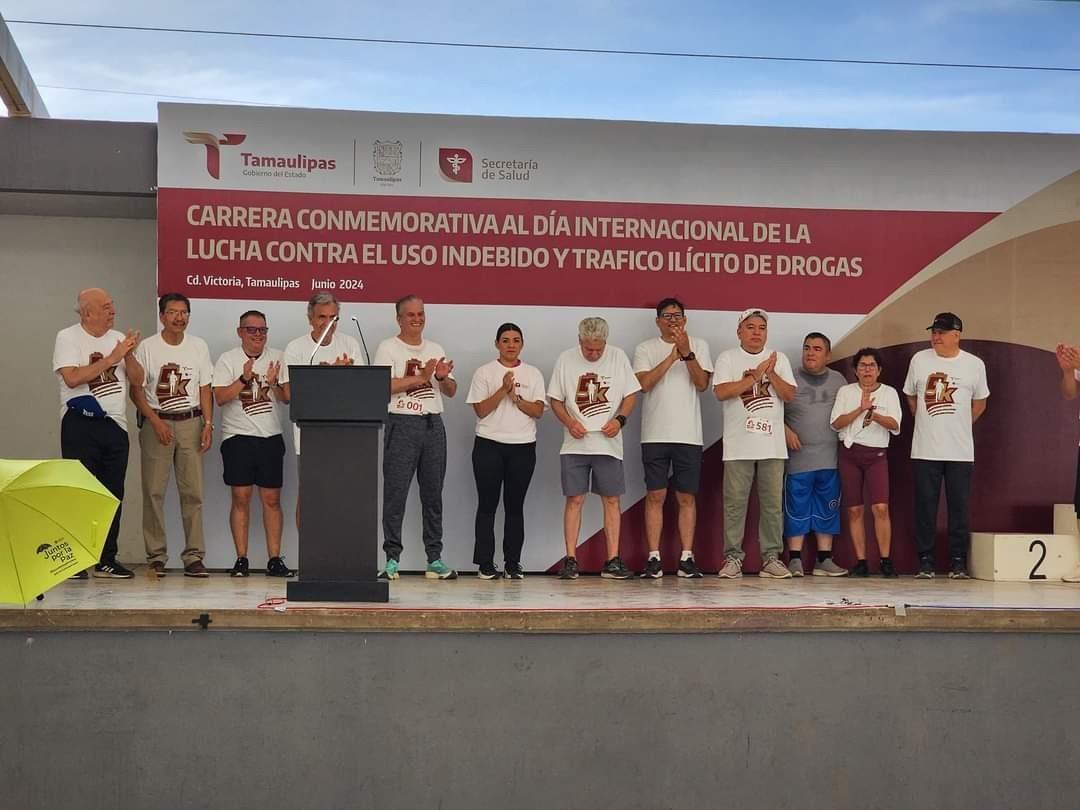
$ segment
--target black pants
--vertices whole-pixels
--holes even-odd
[[[478,495],[478,503],[475,524],[475,541],[473,562],[478,565],[493,564],[495,545],[494,525],[501,489],[504,509],[503,552],[504,563],[519,564],[524,538],[524,501],[535,468],[536,456],[536,442],[525,444],[511,444],[494,441],[477,436],[471,457]]]
[[[944,480],[948,521],[949,552],[951,557],[967,558],[970,538],[969,519],[969,505],[972,473],[974,466],[972,462],[917,460],[913,461],[914,471],[916,539],[920,558],[933,557],[936,532],[936,521],[942,481]]]
[[[127,431],[110,418],[90,418],[69,410],[64,415],[61,425],[61,449],[63,458],[79,460],[120,502],[108,532],[99,562],[111,564],[115,562],[118,546],[118,537],[129,451],[129,441]]]
[[[389,414],[384,432],[383,481],[384,485],[383,508],[384,550],[388,559],[399,560],[403,549],[401,536],[409,489],[414,476],[417,480],[422,510],[422,529],[426,555],[428,563],[441,559],[443,547],[442,495],[447,459],[445,427],[439,414],[419,415]]]

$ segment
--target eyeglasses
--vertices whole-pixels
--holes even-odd
[[[662,313],[659,317],[670,322],[683,320],[685,316],[683,313]]]
[[[269,330],[268,327],[262,327],[246,326],[241,328],[249,335],[254,336],[263,336],[267,335]]]
[[[859,370],[866,370],[868,371],[877,369],[879,366],[875,363],[859,363],[856,368]]]
[[[168,317],[173,317],[190,318],[190,312],[186,310],[180,310],[166,309],[163,314]]]

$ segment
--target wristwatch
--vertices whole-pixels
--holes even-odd
[[[240,382],[245,386],[247,386],[251,384],[252,380],[250,379],[245,379],[243,375],[239,375],[241,376],[238,379],[239,383]]]
[[[621,414],[616,414],[614,419],[620,423],[620,428],[625,427],[627,421],[627,417]]]
[[[684,362],[688,362],[696,359],[696,354],[692,351],[685,356],[680,355],[680,360]]]

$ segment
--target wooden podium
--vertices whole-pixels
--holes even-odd
[[[290,393],[290,418],[301,427],[301,451],[299,459],[299,501],[300,505],[298,579],[287,583],[288,601],[389,602],[389,583],[378,579],[379,481],[379,441],[389,402],[390,368],[386,366],[290,366],[289,371]]]

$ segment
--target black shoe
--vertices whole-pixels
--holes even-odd
[[[266,571],[266,576],[285,578],[290,578],[296,576],[296,571],[288,568],[284,561],[281,557],[271,557],[268,561]]]
[[[951,579],[966,579],[970,578],[967,569],[966,560],[961,557],[954,557],[951,562],[950,569],[948,576]]]
[[[919,570],[914,577],[920,579],[933,579],[935,575],[933,560],[928,557],[920,559]]]
[[[868,577],[869,575],[867,563],[865,559],[860,559],[851,570],[850,575],[854,577]]]
[[[515,580],[524,580],[524,573],[521,564],[518,562],[507,562],[505,565],[505,572],[504,576],[508,579]]]
[[[84,570],[78,572],[69,577],[70,580],[81,581],[85,581],[89,579],[89,575],[88,570],[84,569]]]
[[[249,562],[247,557],[238,557],[232,568],[230,569],[229,574],[232,577],[249,577]]]
[[[106,563],[100,563],[94,566],[93,577],[98,578],[132,579],[134,575],[134,573],[117,562],[113,561]]]
[[[624,580],[634,577],[634,572],[625,565],[619,556],[616,556],[607,561],[601,571],[601,577],[606,578]]]
[[[661,562],[658,557],[651,557],[647,560],[645,569],[641,575],[642,578],[657,579],[662,578],[664,574]]]
[[[679,577],[688,578],[702,578],[703,574],[697,566],[694,557],[690,557],[680,561],[677,573]]]
[[[892,563],[891,559],[882,559],[880,563],[880,573],[883,578],[895,578],[898,576]]]
[[[478,577],[483,580],[493,580],[502,578],[502,573],[495,567],[493,563],[487,563],[480,566],[478,573]]]
[[[577,561],[575,557],[566,556],[558,573],[558,579],[569,580],[576,580],[579,576],[579,569]]]

